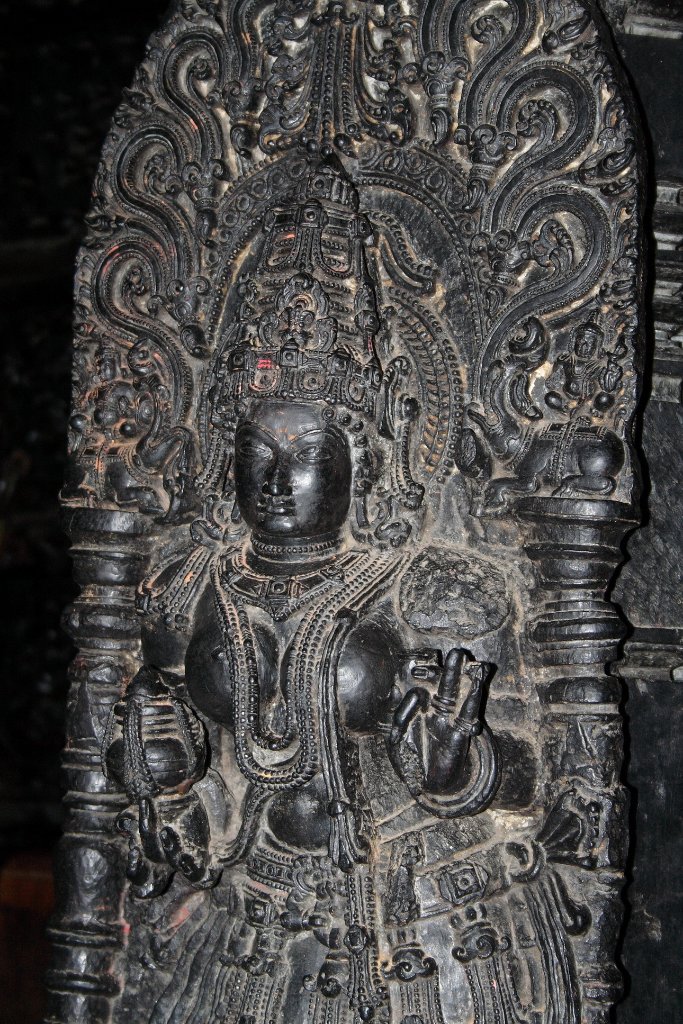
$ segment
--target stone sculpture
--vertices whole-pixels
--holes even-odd
[[[64,496],[81,594],[66,616],[77,642],[66,756],[69,815],[61,852],[49,1020],[189,1024],[380,1024],[600,1024],[621,989],[615,958],[625,846],[618,683],[605,669],[617,655],[622,623],[606,595],[638,497],[630,434],[638,388],[640,173],[631,114],[601,26],[589,4],[501,0],[500,4],[183,0],[151,43],[106,144],[78,269],[72,465]]]

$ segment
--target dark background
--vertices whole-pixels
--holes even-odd
[[[67,542],[61,528],[57,497],[63,474],[70,382],[71,313],[73,268],[98,157],[114,109],[144,52],[145,41],[164,15],[168,0],[18,0],[0,3],[0,302],[2,329],[0,344],[0,597],[2,601],[0,659],[0,1024],[38,1024],[42,1008],[42,978],[50,954],[43,933],[52,902],[51,852],[59,832],[61,789],[59,764],[71,643],[60,627],[61,611],[74,595]]]
[[[40,979],[48,953],[42,934],[51,903],[50,856],[60,825],[60,751],[70,643],[60,628],[61,611],[73,596],[67,545],[60,526],[57,496],[63,472],[70,371],[71,278],[91,184],[111,114],[143,53],[145,41],[163,15],[167,0],[17,0],[0,3],[0,140],[0,306],[2,310],[0,393],[0,588],[2,635],[0,646],[0,1020],[5,1024],[37,1024],[41,1011]],[[683,1018],[680,821],[683,812],[681,683],[674,678],[683,661],[681,378],[683,371],[683,153],[680,108],[683,103],[683,2],[604,2],[644,116],[652,173],[648,201],[650,282],[647,390],[642,440],[646,469],[645,529],[630,544],[631,560],[614,592],[633,626],[622,671],[626,693],[628,776],[633,802],[628,926],[622,956],[630,976],[627,999],[618,1012],[618,1024],[678,1024]]]

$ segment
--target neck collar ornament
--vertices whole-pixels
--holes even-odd
[[[289,562],[301,562],[328,557],[338,550],[341,545],[341,540],[337,534],[317,541],[313,540],[303,540],[286,544],[279,544],[253,533],[251,539],[251,546],[255,554],[260,557],[271,560],[285,560]]]
[[[249,605],[260,607],[276,622],[284,621],[296,612],[332,591],[344,586],[347,571],[364,557],[362,553],[351,552],[326,562],[319,562],[285,576],[269,574],[252,565],[242,552],[225,557],[223,561],[222,582],[234,603],[240,606]]]

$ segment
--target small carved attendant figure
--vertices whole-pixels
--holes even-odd
[[[412,478],[408,455],[418,404],[402,395],[406,359],[381,367],[373,343],[379,320],[363,246],[368,227],[356,210],[356,193],[337,165],[315,166],[294,206],[273,217],[258,270],[240,285],[238,316],[226,329],[207,393],[204,488],[210,516],[194,525],[195,548],[155,570],[144,588],[146,664],[110,717],[104,754],[107,770],[126,790],[132,803],[118,822],[130,839],[128,873],[138,897],[151,897],[154,948],[140,949],[141,974],[128,983],[124,1001],[155,987],[153,1024],[268,1024],[287,1021],[344,1024],[361,1021],[443,1021],[438,967],[416,922],[421,910],[414,890],[421,841],[383,839],[373,800],[383,788],[420,822],[474,814],[491,801],[499,778],[494,743],[479,714],[490,668],[459,648],[408,653],[395,595],[413,557],[404,541],[418,535],[422,489]]]
[[[558,358],[556,368],[549,378],[547,384],[549,389],[545,397],[546,404],[551,408],[566,412],[570,402],[573,416],[581,412],[599,416],[612,407],[615,400],[614,396],[624,375],[617,359],[626,351],[607,352],[604,348],[604,336],[599,326],[591,321],[580,325],[573,333],[573,351],[562,355]],[[559,391],[564,392],[564,399]]]

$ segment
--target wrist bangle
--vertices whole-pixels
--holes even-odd
[[[453,724],[453,727],[460,732],[470,736],[480,735],[482,729],[482,725],[479,721],[471,722],[459,717],[455,717]]]

